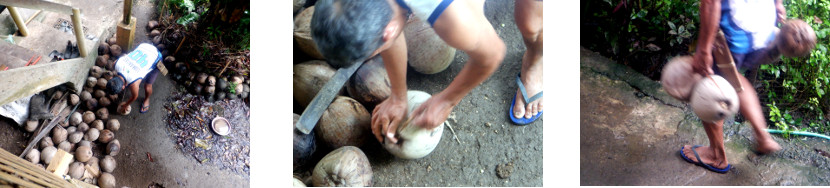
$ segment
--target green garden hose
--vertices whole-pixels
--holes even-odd
[[[830,140],[830,136],[810,132],[800,131],[792,131],[788,133],[790,134],[806,136],[810,136],[823,138],[829,140]],[[770,133],[781,134],[785,133],[785,131],[772,129],[765,129],[766,131]]]

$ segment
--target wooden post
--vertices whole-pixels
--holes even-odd
[[[28,31],[26,27],[25,23],[20,16],[18,11],[16,7],[12,7],[10,6],[6,8],[8,8],[9,12],[15,23],[18,28],[19,33],[20,31],[21,36],[28,36]]]
[[[72,20],[75,34],[76,38],[76,43],[78,47],[80,54],[81,57],[87,57],[87,51],[84,39],[83,27],[81,21],[80,16],[80,9],[76,8],[72,8]]]

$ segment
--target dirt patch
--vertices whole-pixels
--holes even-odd
[[[504,179],[509,178],[513,172],[514,168],[513,163],[511,162],[510,162],[503,164],[499,164],[496,168],[497,175],[501,178]]]

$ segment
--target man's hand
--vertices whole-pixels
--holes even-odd
[[[378,141],[383,144],[384,136],[392,142],[397,144],[397,140],[395,137],[398,125],[400,124],[402,119],[406,117],[407,107],[407,102],[405,98],[400,98],[393,95],[376,106],[372,113],[371,125],[372,131]]]
[[[410,121],[415,125],[421,127],[425,129],[432,129],[440,125],[445,121],[452,111],[454,106],[452,102],[444,97],[440,93],[433,96],[423,103],[410,114]]]
[[[781,0],[777,0],[776,3],[777,20],[779,24],[783,24],[784,22],[787,18],[787,14],[786,9],[783,4]]]
[[[692,67],[695,72],[705,77],[714,73],[713,69],[711,68],[713,63],[713,59],[711,53],[708,53],[699,51],[694,54]]]
[[[125,102],[121,102],[121,104],[120,102],[117,108],[117,111],[118,113],[123,115],[127,114],[127,109],[129,106],[129,104]]]

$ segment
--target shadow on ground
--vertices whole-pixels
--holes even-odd
[[[680,156],[678,151],[683,145],[690,144],[708,145],[708,140],[700,122],[685,104],[668,96],[658,83],[629,68],[582,48],[580,54],[580,185],[587,185],[830,185],[830,160],[818,154],[815,149],[827,150],[829,145],[826,140],[799,137],[791,139],[783,139],[777,135],[773,135],[774,139],[784,147],[783,151],[768,155],[757,155],[752,150],[753,141],[751,127],[748,123],[738,123],[727,119],[724,129],[727,158],[733,168],[727,174],[718,174],[684,161]]]

